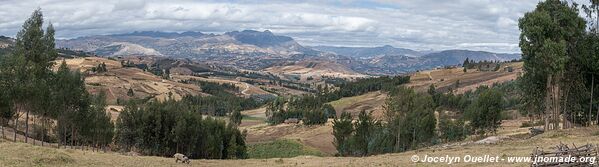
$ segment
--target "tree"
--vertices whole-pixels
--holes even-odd
[[[337,113],[333,106],[331,104],[327,103],[322,106],[322,108],[326,117],[329,118],[336,118]]]
[[[131,88],[129,88],[127,92],[127,94],[129,97],[133,97],[135,95],[133,89]]]
[[[539,3],[534,11],[526,13],[524,17],[519,19],[519,27],[521,31],[520,40],[520,46],[524,63],[525,76],[526,79],[540,79],[540,81],[528,82],[523,83],[536,85],[527,85],[540,92],[532,92],[524,98],[538,98],[543,97],[535,94],[545,94],[545,129],[550,130],[549,122],[554,123],[552,128],[558,128],[559,124],[557,120],[562,109],[560,103],[563,94],[562,89],[562,83],[566,66],[574,55],[573,55],[576,43],[584,32],[585,26],[585,21],[579,15],[576,5],[569,6],[568,2],[557,0],[549,0]],[[528,100],[530,101],[539,101],[538,100]]]
[[[11,82],[9,78],[8,68],[6,68],[7,63],[7,56],[5,55],[0,55],[0,90],[3,90],[3,92],[0,96],[0,126],[2,126],[2,137],[5,138],[4,130],[8,123],[14,116],[14,110],[12,104],[13,104],[10,98],[10,93],[12,92],[10,82]]]
[[[102,90],[99,94],[92,97],[92,106],[91,106],[88,118],[89,122],[87,122],[89,127],[89,132],[91,133],[88,137],[88,141],[95,147],[103,147],[111,143],[114,135],[114,124],[111,120],[110,114],[105,111],[106,105],[107,107],[106,100],[106,94]]]
[[[85,88],[84,77],[79,71],[71,72],[67,66],[65,61],[63,61],[60,66],[54,78],[53,93],[53,106],[57,112],[51,113],[51,117],[57,119],[57,133],[60,137],[60,141],[67,145],[67,141],[70,141],[72,146],[76,138],[76,131],[80,126],[88,121],[88,120],[85,116],[90,104],[90,100],[87,92]]]
[[[233,124],[238,125],[240,125],[242,120],[242,115],[240,111],[236,110],[232,112],[230,116],[230,120]]]
[[[350,143],[349,141],[352,136],[353,132],[353,128],[351,114],[346,112],[343,112],[340,117],[334,120],[333,123],[333,134],[335,138],[335,140],[333,143],[336,147],[337,150],[340,155],[345,156],[350,155],[351,153],[351,148]]]
[[[355,126],[355,135],[353,139],[353,143],[352,143],[356,150],[358,155],[363,156],[369,155],[369,145],[371,137],[371,133],[373,129],[375,122],[372,117],[371,113],[367,113],[363,110],[358,114],[358,119]]]
[[[453,120],[446,114],[440,114],[440,119],[438,124],[439,126],[439,134],[440,139],[446,142],[459,141],[464,139],[468,135],[468,131],[466,127],[463,119],[459,119]]]
[[[474,133],[484,135],[488,133],[494,133],[501,123],[501,113],[503,105],[502,93],[497,90],[493,89],[486,89],[480,95],[467,109],[466,114]]]
[[[417,93],[411,88],[400,87],[397,91],[390,94],[384,106],[385,114],[390,129],[394,137],[394,151],[396,152],[403,151],[418,147],[421,144],[432,142],[435,137],[436,120],[434,113],[435,105],[431,96],[421,93]]]
[[[2,134],[2,138],[6,137],[4,131],[5,127],[7,126],[10,119],[13,118],[15,113],[14,112],[13,107],[9,98],[8,95],[3,93],[3,94],[0,95],[0,126],[2,126],[2,130],[1,128]],[[8,90],[6,88],[1,85],[1,82],[0,85],[0,89],[4,90]],[[3,79],[0,79],[0,83],[2,80]]]
[[[591,83],[590,88],[591,86],[589,105],[588,116],[591,117],[594,93],[595,81],[595,76],[599,71],[599,32],[599,1],[595,0],[589,0],[590,5],[582,5],[583,10],[587,16],[588,21],[590,30],[585,34],[583,39],[578,46],[580,47],[575,50],[580,51],[579,55],[581,55],[580,61],[583,67],[582,68],[590,75]],[[596,122],[599,126],[599,108],[596,114]]]
[[[193,111],[191,107],[186,103],[181,101],[168,100],[163,102],[149,102],[145,104],[130,103],[119,116],[116,123],[116,128],[115,143],[122,151],[136,150],[145,155],[152,155],[169,156],[177,152],[183,152],[191,158],[206,158],[215,159],[238,158],[246,158],[245,136],[234,124],[228,124],[222,120],[209,117],[203,118],[201,114]]]
[[[52,73],[50,69],[53,65],[52,60],[54,60],[57,55],[54,49],[54,29],[51,24],[48,26],[46,34],[42,28],[43,22],[43,16],[41,11],[38,7],[32,14],[24,23],[21,30],[16,35],[15,47],[13,55],[17,57],[24,57],[25,60],[24,65],[26,66],[25,70],[31,77],[27,77],[30,88],[24,89],[29,91],[23,94],[27,97],[26,100],[18,105],[39,105],[37,106],[32,106],[26,110],[25,137],[25,142],[27,142],[29,137],[29,116],[32,111],[30,109],[39,109],[44,106],[40,103],[34,103],[36,102],[45,100],[43,94],[41,97],[35,94],[41,91],[35,91],[41,89],[46,89],[50,88],[47,86],[50,75]],[[44,90],[43,92],[49,92]]]

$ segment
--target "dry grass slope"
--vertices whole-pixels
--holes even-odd
[[[426,155],[433,156],[462,156],[467,155],[480,156],[487,155],[504,157],[511,156],[529,156],[534,147],[540,146],[546,148],[564,142],[571,144],[581,145],[589,143],[596,144],[599,132],[598,128],[581,128],[564,131],[554,131],[530,138],[523,134],[527,130],[518,127],[521,120],[504,122],[504,127],[498,132],[504,139],[494,144],[476,144],[472,142],[465,142],[441,145],[423,149],[401,153],[388,154],[365,157],[325,157],[303,156],[288,158],[281,158],[234,160],[192,160],[191,166],[318,166],[440,166],[451,166],[446,164],[415,163],[410,160],[410,156],[417,155],[422,156]],[[128,156],[115,153],[102,153],[77,150],[49,148],[29,145],[29,144],[0,141],[0,166],[188,166],[181,164],[176,164],[172,158],[144,156]],[[501,162],[497,163],[459,163],[450,165],[452,166],[529,166],[529,163],[516,163]]]

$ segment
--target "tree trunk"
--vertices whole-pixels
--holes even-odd
[[[571,88],[567,88],[565,91],[565,93],[563,94],[565,98],[563,102],[562,109],[562,114],[563,128],[566,129],[571,128],[572,126],[571,121],[572,117],[570,117],[571,110],[569,113],[568,110],[568,105],[567,105],[570,89]]]
[[[1,128],[2,134],[2,138],[4,139],[5,138],[4,127],[5,126],[4,121],[1,127],[2,129]]]
[[[75,138],[74,140],[75,136],[75,131],[74,127],[71,127],[71,149],[75,148],[74,147],[74,143],[75,144],[74,142]]]
[[[554,89],[554,94],[553,101],[554,109],[553,107],[554,118],[553,124],[554,122],[554,129],[560,129],[560,125],[559,127],[560,122],[561,108],[561,103],[560,103],[562,95],[561,90],[561,80],[563,73],[561,73],[555,78]]]
[[[25,126],[26,126],[25,133],[25,143],[28,143],[29,126],[28,122],[29,124],[29,117],[30,109],[27,109],[26,113],[26,117]]]
[[[401,134],[401,121],[399,121],[398,127],[397,131],[398,131],[396,142],[396,149],[395,147],[396,152],[399,152],[401,147],[400,146],[401,142],[400,144]],[[400,117],[399,119],[401,119]]]
[[[552,75],[549,75],[546,82],[546,88],[545,107],[545,112],[544,116],[545,122],[545,128],[544,126],[545,131],[547,131],[551,130],[549,125],[550,125],[551,109],[551,98],[553,90],[552,91],[551,83],[552,79]]]
[[[18,114],[14,122],[14,126],[13,128],[14,130],[13,129],[14,133],[14,142],[17,142],[17,138],[18,124],[19,117]]]
[[[33,126],[34,129],[37,122],[37,118],[36,120],[37,116],[34,115],[32,116],[34,120],[33,121],[34,128]],[[36,143],[34,138],[32,138],[33,145],[37,144]]]
[[[42,148],[44,146],[45,132],[46,128],[45,130],[45,121],[43,115],[42,117],[42,121],[41,119],[42,123],[41,121],[42,127],[42,131],[41,144]]]
[[[66,125],[63,125],[63,137],[64,147],[66,150],[67,147],[67,143],[68,145],[66,138],[66,132],[67,130]]]
[[[592,125],[591,124],[591,117],[592,105],[593,99],[594,79],[594,75],[592,75],[591,93],[591,96],[589,104],[588,120],[588,126]]]

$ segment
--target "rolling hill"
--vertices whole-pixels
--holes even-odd
[[[82,57],[84,58],[65,59],[66,62],[69,68],[73,70],[78,70],[87,74],[85,79],[86,87],[90,93],[96,93],[100,91],[107,93],[107,102],[110,104],[116,104],[118,99],[125,100],[133,98],[145,99],[148,98],[154,98],[159,100],[163,100],[169,97],[170,93],[174,99],[179,99],[186,95],[200,95],[200,89],[197,85],[181,83],[163,79],[153,74],[134,67],[123,67],[120,62],[104,58],[96,57]],[[98,73],[90,72],[91,69],[103,63],[107,65],[107,72]],[[132,96],[127,94],[129,89],[133,89],[134,95]],[[55,63],[60,65],[60,59]]]

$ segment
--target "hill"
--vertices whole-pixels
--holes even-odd
[[[463,72],[463,68],[437,69],[421,71],[411,74],[410,83],[406,85],[412,87],[420,91],[426,91],[431,84],[433,84],[442,91],[447,91],[452,85],[459,94],[469,90],[473,90],[480,85],[486,85],[490,86],[494,83],[501,83],[514,80],[522,74],[522,70],[523,62],[516,62],[514,63],[502,63],[499,70],[495,71],[480,71],[476,69],[468,69],[467,72]],[[455,88],[455,82],[459,82],[458,88]],[[508,68],[512,68],[511,72],[505,69]]]
[[[119,61],[112,60],[98,57],[83,57],[85,58],[64,59],[71,70],[78,70],[87,74],[85,82],[88,90],[92,93],[103,91],[107,93],[107,102],[110,104],[117,104],[117,99],[125,100],[133,98],[143,99],[152,98],[160,100],[164,100],[172,93],[172,98],[179,99],[186,95],[196,95],[201,94],[200,89],[197,85],[181,83],[163,79],[151,73],[135,67],[123,67]],[[90,72],[91,69],[96,67],[102,63],[106,64],[107,72],[98,72],[100,73]],[[133,90],[133,96],[128,95],[129,88]],[[60,60],[55,63],[60,65]]]
[[[472,142],[483,140],[472,139],[462,142],[430,147],[401,153],[396,153],[363,157],[325,157],[301,156],[290,158],[253,159],[237,160],[192,160],[190,165],[175,163],[173,158],[167,157],[143,156],[133,156],[111,152],[93,152],[88,150],[60,149],[36,146],[29,144],[8,142],[0,138],[0,166],[240,166],[327,166],[408,166],[415,165],[419,166],[448,165],[444,163],[412,163],[411,157],[415,155],[422,157],[426,155],[443,157],[448,156],[457,156],[462,157],[466,155],[477,156],[498,156],[506,160],[495,163],[455,163],[450,166],[530,166],[530,162],[522,163],[511,163],[507,161],[507,157],[517,156],[529,157],[532,150],[539,146],[546,149],[565,140],[576,145],[583,145],[595,139],[599,133],[599,128],[579,128],[566,131],[556,131],[529,138],[526,132],[526,128],[519,128],[519,120],[504,122],[503,127],[497,134],[497,138],[502,139],[490,144]]]
[[[332,61],[312,60],[302,60],[304,61],[293,62],[280,65],[276,65],[262,70],[264,71],[277,74],[294,75],[298,75],[304,80],[309,77],[317,77],[324,76],[340,78],[360,78],[368,76],[354,71],[342,65]]]
[[[310,47],[316,50],[326,52],[331,52],[337,54],[353,57],[365,59],[383,55],[402,55],[410,57],[418,57],[423,55],[424,53],[409,49],[402,48],[398,48],[388,45],[377,47],[346,47],[324,46],[316,46]]]

